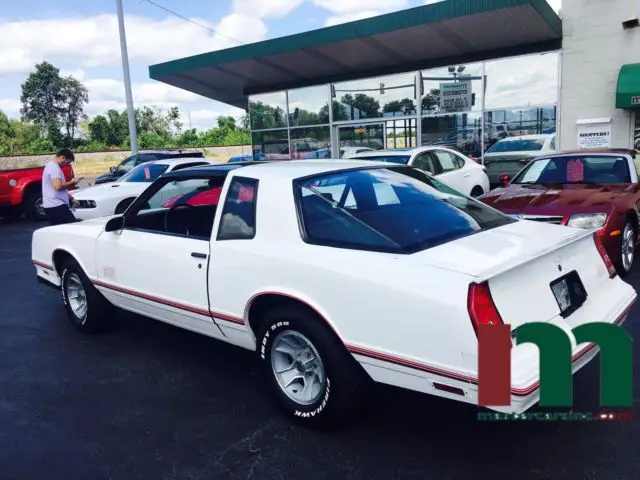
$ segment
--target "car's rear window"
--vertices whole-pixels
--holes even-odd
[[[586,155],[568,155],[564,156],[538,159],[532,162],[515,177],[511,183],[518,184],[595,184],[630,183],[630,173],[627,159],[621,156],[584,154]]]
[[[409,162],[410,156],[406,155],[370,155],[364,156],[358,155],[358,157],[352,159],[355,160],[378,161],[381,162],[401,164],[406,164]]]
[[[119,182],[153,182],[167,170],[168,165],[148,163],[144,163],[136,167],[120,178]]]
[[[433,247],[465,236],[513,222],[510,218],[476,200],[464,196],[418,170],[411,167],[390,167],[359,169],[321,175],[295,181],[294,186],[303,233],[303,238],[310,243],[337,247],[398,253],[411,253]]]
[[[510,140],[500,141],[487,150],[487,153],[493,153],[529,151],[540,151],[544,145],[544,139],[540,139],[536,140]]]

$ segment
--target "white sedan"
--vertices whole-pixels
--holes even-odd
[[[350,159],[380,161],[410,165],[430,173],[451,187],[468,196],[477,197],[490,191],[489,179],[485,172],[485,167],[459,152],[449,148],[437,146],[425,146],[416,148],[379,150],[352,155],[345,157]]]
[[[154,181],[160,176],[165,173],[190,167],[222,163],[195,157],[191,158],[182,157],[178,159],[172,159],[151,161],[137,166],[114,182],[92,186],[70,192],[80,204],[74,207],[74,214],[77,219],[84,220],[123,213],[132,202],[139,195]]]
[[[42,228],[33,233],[32,258],[39,280],[59,288],[71,324],[80,332],[96,332],[109,327],[115,306],[256,352],[274,399],[292,416],[310,424],[347,418],[357,407],[372,380],[458,401],[478,405],[478,330],[489,324],[519,325],[543,321],[569,332],[573,327],[592,322],[622,323],[637,292],[617,276],[593,231],[513,219],[454,190],[420,170],[409,166],[340,160],[221,165],[181,170],[162,175],[120,216]],[[506,385],[510,406],[489,406],[492,410],[521,413],[539,401],[540,370],[536,345],[524,343],[512,346],[511,383]],[[597,355],[595,344],[571,344],[574,373]],[[570,299],[559,298],[558,281],[572,290]],[[580,296],[580,284],[589,296]]]

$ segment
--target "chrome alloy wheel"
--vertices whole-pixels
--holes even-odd
[[[634,231],[633,227],[631,223],[627,223],[625,226],[622,237],[621,255],[622,263],[623,267],[627,272],[630,271],[633,264],[635,252],[635,244]]]
[[[303,334],[290,330],[282,331],[274,340],[271,350],[271,366],[276,379],[282,391],[292,400],[301,405],[310,405],[317,401],[323,393],[326,380],[323,363],[317,351],[313,345]]]
[[[72,311],[77,318],[83,321],[86,319],[88,304],[86,294],[80,277],[75,273],[70,273],[67,282],[66,288],[69,305]]]
[[[44,218],[46,216],[43,205],[43,201],[42,196],[35,201],[34,207],[38,215]]]

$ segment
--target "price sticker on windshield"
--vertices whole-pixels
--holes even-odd
[[[146,180],[150,180],[151,178],[150,170],[148,166],[147,165],[144,169],[145,178]]]
[[[584,181],[584,166],[583,162],[579,159],[575,159],[567,161],[567,182],[572,183],[578,183]]]

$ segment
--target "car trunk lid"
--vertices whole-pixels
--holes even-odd
[[[588,292],[596,291],[602,283],[610,279],[609,273],[597,248],[593,231],[527,221],[520,221],[466,237],[422,252],[416,255],[434,266],[466,274],[470,277],[470,283],[487,283],[496,306],[504,322],[515,326],[532,321],[547,321],[564,313],[551,285],[567,277],[570,287],[575,280]]]

